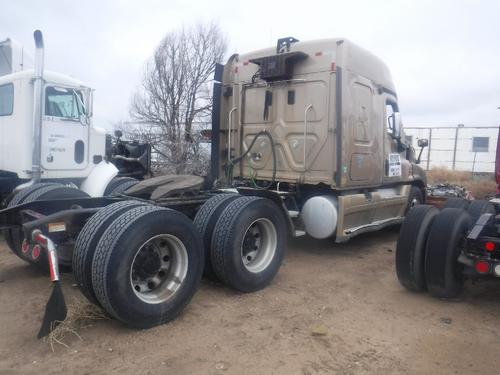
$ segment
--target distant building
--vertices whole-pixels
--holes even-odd
[[[425,148],[422,155],[421,165],[426,169],[431,169],[434,167],[445,167],[451,170],[482,172],[495,173],[495,161],[497,142],[499,127],[472,127],[459,125],[455,127],[405,127],[404,130],[408,141],[410,141],[414,148],[418,151],[417,140],[426,137],[429,141],[429,147]]]

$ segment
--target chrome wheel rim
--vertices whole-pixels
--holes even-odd
[[[273,223],[268,218],[260,218],[251,223],[245,232],[241,249],[241,257],[243,265],[249,272],[258,273],[266,269],[272,261],[276,252],[277,244],[277,232]]]
[[[156,304],[165,302],[172,298],[179,289],[186,277],[188,268],[188,256],[186,248],[180,239],[175,236],[168,234],[161,234],[153,237],[146,241],[139,249],[134,257],[130,271],[130,281],[132,289],[137,297],[144,302],[150,304]]]

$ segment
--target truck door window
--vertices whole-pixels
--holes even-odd
[[[83,102],[83,98],[81,92],[76,90],[53,86],[46,87],[45,112],[45,116],[51,116],[70,119],[79,120],[80,116],[84,114],[84,110],[81,104]],[[76,94],[81,97],[77,99]]]
[[[394,114],[397,111],[394,104],[392,103],[386,103],[386,117],[385,117],[387,133],[391,135],[393,134],[394,130],[393,128]]]
[[[7,84],[0,86],[0,116],[5,116],[12,115],[13,111],[14,97],[14,88],[12,83]]]

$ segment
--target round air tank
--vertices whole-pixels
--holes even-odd
[[[323,239],[331,237],[335,234],[337,226],[338,216],[338,205],[336,196],[326,195],[321,196],[316,196],[308,199],[305,203],[301,211],[300,216],[305,225],[306,233],[315,238],[319,239]]]

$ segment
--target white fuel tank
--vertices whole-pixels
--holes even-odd
[[[306,233],[315,238],[319,239],[323,239],[331,237],[335,234],[337,226],[338,216],[338,204],[336,196],[326,195],[321,196],[316,196],[308,199],[305,203],[301,211],[300,216],[305,225]]]

